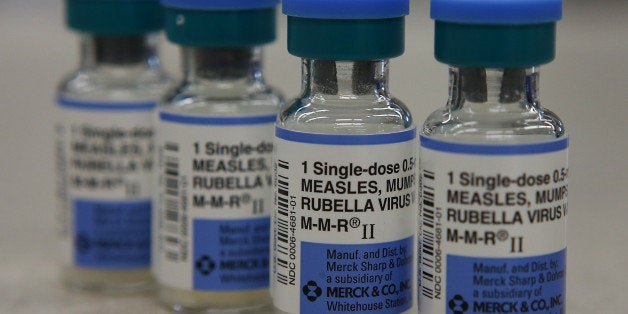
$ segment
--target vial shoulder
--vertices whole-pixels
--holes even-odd
[[[486,143],[523,143],[549,141],[566,136],[565,126],[562,120],[552,111],[539,106],[513,111],[506,111],[502,113],[489,112],[480,112],[471,108],[464,108],[460,110],[452,110],[448,108],[439,109],[430,114],[422,126],[421,133],[424,136],[432,137],[450,141]]]
[[[235,116],[244,115],[277,113],[279,109],[284,105],[285,101],[282,93],[270,86],[265,84],[255,84],[246,88],[235,89],[221,89],[214,86],[204,86],[183,81],[169,91],[162,99],[158,107],[160,111],[174,113],[189,115],[208,116]]]
[[[107,101],[154,101],[159,100],[173,83],[171,76],[160,68],[122,69],[110,69],[97,68],[93,69],[79,69],[66,75],[60,82],[57,88],[58,97],[68,98],[76,100]]]
[[[288,129],[316,133],[343,134],[374,134],[401,131],[414,127],[411,113],[405,104],[398,99],[390,97],[346,98],[327,99],[317,96],[302,96],[288,103],[279,113],[278,126]]]

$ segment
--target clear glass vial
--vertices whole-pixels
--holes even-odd
[[[254,115],[275,114],[283,102],[282,96],[265,83],[262,73],[262,51],[261,47],[223,48],[182,47],[184,79],[174,90],[165,97],[158,110],[163,112],[200,117],[228,117]],[[189,312],[197,311],[222,313],[228,309],[247,308],[264,305],[270,302],[270,296],[267,288],[238,291],[208,291],[178,288],[169,286],[167,282],[160,281],[158,291],[159,298],[166,306],[176,311]]]
[[[205,143],[232,145],[234,141],[246,145],[257,135],[251,125],[241,121],[260,118],[269,120],[254,126],[269,136],[279,107],[283,105],[283,97],[265,82],[262,69],[262,45],[272,42],[275,37],[275,8],[277,1],[252,0],[235,2],[221,1],[165,1],[168,39],[181,46],[183,79],[163,100],[158,108],[159,115],[157,124],[159,159],[163,161],[170,157],[166,144],[175,142],[184,148],[191,140],[205,147]],[[158,294],[159,300],[168,308],[178,312],[237,313],[245,309],[259,308],[270,303],[266,266],[263,273],[264,280],[236,287],[214,281],[202,285],[194,282],[199,279],[195,247],[183,258],[182,246],[175,246],[176,258],[168,250],[173,247],[168,241],[173,235],[181,242],[194,241],[197,234],[235,217],[220,211],[208,209],[200,216],[190,211],[184,222],[178,221],[177,227],[189,222],[190,228],[186,235],[167,227],[173,222],[165,215],[168,205],[164,177],[159,176],[158,206],[154,212],[154,242],[157,247],[153,271],[159,285]],[[182,169],[199,156],[182,148],[177,157]],[[208,197],[226,197],[225,190],[218,189],[199,192]],[[220,266],[213,267],[201,280],[225,274]],[[268,215],[233,214],[245,220],[256,218],[269,220]],[[194,229],[195,221],[210,222],[212,227]],[[171,120],[163,119],[164,114],[188,122],[178,125]],[[269,196],[270,191],[259,189],[255,191],[245,189],[238,193],[262,193]],[[221,156],[213,155],[202,157],[219,163]],[[220,257],[207,253],[218,266],[222,264]],[[183,198],[189,196],[189,202],[193,203],[193,196],[182,191]],[[186,209],[181,205],[175,210],[182,214]],[[262,255],[266,263],[269,255],[267,249]],[[160,162],[160,174],[164,172],[164,164]],[[265,228],[263,236],[268,237],[269,228]],[[214,176],[220,177],[225,175],[218,171]],[[239,206],[231,212],[245,210]],[[206,174],[190,172],[189,176]],[[181,176],[187,175],[186,170],[181,170]],[[212,238],[203,243],[214,243]],[[222,244],[215,245],[223,250]]]
[[[557,115],[540,105],[538,66],[552,61],[555,54],[555,22],[561,18],[561,0],[525,1],[470,0],[464,3],[444,0],[431,0],[431,15],[435,22],[435,58],[449,67],[449,94],[446,107],[433,112],[423,124],[420,140],[419,195],[418,305],[420,313],[435,314],[447,311],[464,312],[472,308],[479,312],[491,311],[491,306],[500,311],[517,311],[534,313],[565,312],[566,235],[568,176],[568,137],[563,123]],[[536,279],[524,288],[520,283],[521,275]],[[518,293],[505,293],[504,281],[509,288]],[[528,297],[520,292],[528,288]],[[551,272],[541,265],[551,265]]]
[[[161,67],[157,47],[159,39],[158,33],[162,27],[158,1],[133,2],[129,1],[70,1],[66,3],[68,22],[70,28],[81,33],[79,66],[60,83],[57,93],[61,103],[69,102],[80,107],[78,111],[103,104],[101,110],[88,111],[97,119],[100,112],[119,112],[123,115],[129,106],[148,106],[147,116],[151,117],[150,104],[154,104],[164,93],[171,81]],[[70,289],[103,291],[110,293],[122,293],[150,288],[153,282],[150,273],[149,258],[142,267],[86,267],[78,266],[69,259],[62,269],[62,280]],[[63,239],[75,246],[73,200],[69,199],[72,189],[69,185],[65,165],[59,165],[58,187],[60,230]],[[65,126],[67,116],[62,114],[58,131],[69,132]],[[143,194],[150,190],[150,186],[144,185],[140,188]],[[152,152],[144,152],[146,158],[152,159]],[[56,163],[71,162],[71,160],[58,159]],[[116,121],[105,122],[115,127]],[[123,201],[132,199],[119,198],[115,201]],[[58,145],[58,156],[63,149]]]
[[[265,312],[303,314],[331,312],[392,313],[411,313],[413,304],[412,275],[414,220],[413,191],[414,165],[416,161],[415,128],[408,107],[390,94],[388,75],[389,59],[402,55],[404,44],[404,17],[408,12],[409,1],[325,1],[319,0],[293,1],[283,0],[283,11],[288,17],[288,52],[302,59],[302,93],[280,110],[275,133],[275,205],[273,216],[271,286],[274,309]],[[357,269],[364,264],[381,263],[388,265],[387,276],[371,289],[373,282],[359,284],[346,278],[383,276],[382,268]],[[394,247],[398,250],[395,256],[407,262],[394,265],[383,262],[383,253]],[[394,301],[387,300],[379,292],[379,286],[396,286]],[[367,174],[363,169],[385,169],[384,164],[399,170],[392,173],[373,171]],[[383,209],[382,204],[391,199],[400,200],[399,207]],[[386,188],[404,178],[411,183],[398,188]],[[351,185],[368,183],[371,189],[352,190]],[[351,220],[351,227],[340,227]],[[348,268],[334,268],[338,263]],[[379,204],[377,209],[370,207],[375,203]],[[348,168],[359,170],[344,172]]]
[[[303,59],[302,64],[303,81],[302,94],[282,110],[276,125],[286,130],[317,134],[344,135],[368,135],[383,134],[406,131],[414,128],[411,115],[407,107],[399,100],[391,96],[388,89],[388,60],[356,61],[336,61],[312,59]],[[277,305],[273,310],[267,309],[263,313],[302,313],[291,311],[283,311]],[[282,298],[281,292],[274,292],[274,298]],[[363,162],[357,158],[347,157],[350,161]],[[272,246],[277,247],[277,238]],[[280,283],[274,282],[270,285],[280,285]],[[378,312],[364,310],[364,313]],[[397,220],[391,219],[391,224]],[[402,313],[412,313],[408,310]],[[274,281],[279,280],[275,276]],[[298,289],[300,294],[302,290]]]

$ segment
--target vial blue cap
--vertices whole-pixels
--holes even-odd
[[[279,0],[161,0],[161,4],[165,7],[181,9],[198,10],[242,10],[268,8],[275,7],[279,2]]]
[[[66,8],[66,17],[67,25],[72,29],[82,32],[98,34],[119,35],[134,35],[157,31],[163,28],[163,11],[159,4],[159,0],[65,0]]]
[[[562,0],[431,0],[431,15],[432,19],[446,22],[476,24],[532,24],[554,22],[561,19],[562,15]]]
[[[276,38],[276,6],[280,0],[160,0],[165,12],[166,32],[168,39],[173,42],[181,45],[197,47],[243,47],[259,45],[271,42]]]
[[[409,0],[283,0],[283,13],[289,16],[320,19],[378,19],[393,18],[408,15],[409,11]]]

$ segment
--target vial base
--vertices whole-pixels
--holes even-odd
[[[176,312],[191,313],[257,313],[257,309],[261,308],[271,303],[270,295],[268,289],[263,289],[249,290],[242,292],[203,292],[167,287],[160,287],[158,290],[159,299],[167,308]]]
[[[62,270],[62,279],[65,286],[74,291],[84,291],[99,292],[107,294],[116,294],[137,293],[146,291],[154,288],[154,283],[149,268],[127,270],[100,270],[76,267],[72,266],[65,266]]]

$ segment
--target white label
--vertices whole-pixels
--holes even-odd
[[[568,177],[567,138],[549,142],[506,145],[488,145],[446,142],[421,136],[420,178],[419,257],[420,261],[419,284],[419,308],[421,313],[431,314],[452,313],[541,313],[557,314],[565,312],[565,266]]]
[[[270,212],[272,201],[272,134],[275,115],[232,117],[203,117],[179,115],[161,112],[157,129],[159,190],[155,216],[155,236],[156,252],[154,270],[160,284],[175,288],[208,291],[229,291],[258,289],[268,286]]]
[[[81,102],[59,99],[60,119],[56,127],[57,191],[64,261],[81,267],[111,269],[147,268],[150,263],[150,223],[153,156],[153,116],[154,102],[123,103]]]
[[[288,313],[398,313],[408,310],[412,305],[412,275],[416,196],[415,155],[415,129],[394,133],[370,135],[331,135],[303,133],[277,128],[275,140],[276,146],[276,209],[273,214],[273,245],[272,287],[275,306]]]

